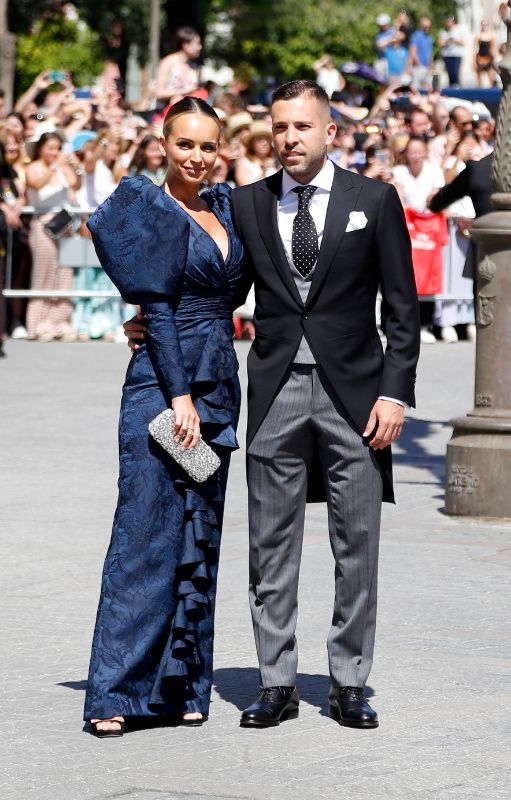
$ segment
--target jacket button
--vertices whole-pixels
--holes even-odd
[[[308,320],[309,316],[308,314],[305,314],[301,317],[303,318],[301,319]]]

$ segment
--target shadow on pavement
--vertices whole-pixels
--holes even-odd
[[[81,681],[71,681],[61,682],[56,685],[75,690],[82,691],[86,691],[87,685],[87,680],[83,680]]]
[[[247,667],[219,668],[213,672],[213,686],[219,695],[221,699],[233,705],[241,711],[254,701],[259,691],[259,669]],[[297,684],[301,701],[318,708],[321,715],[328,716],[328,694],[331,683],[330,677],[326,675],[298,673],[297,678]],[[162,716],[153,717],[130,717],[126,732],[157,727],[173,727],[180,724],[176,717]],[[67,681],[56,684],[62,687],[85,692],[87,685],[87,680],[81,681]],[[370,699],[375,693],[373,687],[365,686],[365,696]],[[90,731],[90,726],[86,722],[83,731]]]
[[[443,487],[443,477],[445,469],[445,454],[437,455],[427,451],[422,443],[429,438],[438,434],[438,428],[451,428],[448,422],[434,421],[423,419],[409,418],[404,426],[398,442],[399,451],[393,453],[393,465],[413,466],[424,469],[428,469],[437,484]],[[399,483],[419,483],[424,484],[424,480],[400,480]]]
[[[259,671],[254,668],[235,667],[237,668],[222,668],[214,671],[213,682],[214,687],[222,699],[237,707],[240,711],[252,703],[260,690]],[[318,708],[321,715],[328,716],[328,694],[331,684],[330,677],[326,675],[298,673],[297,678],[297,686],[302,701]],[[365,694],[368,699],[374,695],[374,690],[366,685]]]

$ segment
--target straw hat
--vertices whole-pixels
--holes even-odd
[[[245,144],[246,144],[247,148],[255,137],[265,136],[271,144],[273,141],[272,132],[267,123],[261,120],[258,120],[251,123],[248,135],[247,136]]]
[[[231,115],[227,119],[225,130],[226,139],[230,139],[242,128],[251,126],[253,122],[253,118],[249,112],[241,111]]]

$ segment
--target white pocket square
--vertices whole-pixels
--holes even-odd
[[[346,232],[361,230],[366,227],[368,220],[363,211],[351,211],[349,217],[349,221],[346,228]]]

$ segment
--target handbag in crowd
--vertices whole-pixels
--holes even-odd
[[[44,229],[49,238],[55,241],[60,239],[68,232],[74,229],[77,221],[75,216],[69,213],[66,209],[62,209],[53,217],[44,224]]]
[[[155,440],[187,473],[196,483],[201,483],[207,480],[219,467],[221,463],[220,459],[214,451],[201,439],[192,450],[184,450],[179,443],[175,441],[174,436],[175,412],[171,409],[166,409],[150,422],[148,427],[151,435]]]

